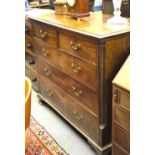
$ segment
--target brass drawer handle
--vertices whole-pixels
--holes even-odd
[[[74,86],[72,86],[72,89],[75,91],[77,88]]]
[[[119,102],[119,93],[118,89],[114,89],[113,94],[113,99],[114,103],[118,104]]]
[[[81,71],[81,67],[76,65],[73,63],[71,63],[71,66],[74,73],[79,73]]]
[[[29,42],[26,46],[26,48],[32,48],[32,46]]]
[[[73,93],[77,96],[81,96],[83,93],[83,91],[81,90],[77,91],[79,92],[75,92]]]
[[[29,63],[29,65],[31,65],[35,64],[35,60],[30,60]]]
[[[42,29],[39,30],[40,36],[40,37],[44,39],[45,37],[46,39],[47,33],[45,30],[44,33]]]
[[[48,70],[45,66],[44,71],[47,76],[48,76],[52,73],[50,72],[52,71]]]
[[[48,94],[48,96],[53,97],[54,93],[55,92],[48,90],[50,89],[46,89],[46,90]]]
[[[29,31],[28,27],[25,27],[25,33],[28,33]]]
[[[37,77],[32,77],[31,81],[34,82],[38,81],[37,80]]]
[[[83,116],[79,114],[77,114],[79,113],[75,111],[73,112],[76,118],[76,119],[80,121],[81,120],[83,120],[84,116]]]
[[[77,50],[81,48],[81,47],[80,43],[76,43],[76,41],[72,41],[71,39],[70,44],[73,50]]]
[[[74,86],[72,86],[72,88],[74,95],[79,96],[80,96],[84,93],[83,92],[82,90],[76,90],[78,89]]]
[[[45,50],[45,48],[42,48],[43,55],[46,57],[48,56],[49,52],[48,50]]]

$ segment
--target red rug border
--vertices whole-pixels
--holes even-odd
[[[53,137],[53,135],[52,137],[50,133],[49,135],[49,133],[45,128],[45,127],[38,122],[34,117],[34,116],[31,115],[32,118],[38,123],[40,127],[42,127],[53,140],[66,154],[67,155],[71,155],[67,153],[58,143]],[[42,143],[38,137],[39,136],[36,136],[39,141],[44,145],[44,148],[45,146],[50,153],[50,150]],[[31,128],[29,129],[36,135]]]

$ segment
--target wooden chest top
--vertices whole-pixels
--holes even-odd
[[[66,17],[66,15],[55,15],[54,11],[52,10],[41,10],[33,9],[27,12],[28,17],[54,26],[66,29],[72,31],[87,35],[102,39],[103,38],[113,36],[127,32],[131,31],[130,30],[130,26],[129,24],[118,29],[114,29],[109,27],[107,24],[107,20],[113,16],[105,14],[104,13],[103,15],[101,11],[95,12],[90,12],[90,17],[83,18],[80,20],[71,19]]]

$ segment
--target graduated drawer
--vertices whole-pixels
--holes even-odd
[[[42,40],[43,41],[44,41],[55,47],[57,46],[57,42],[58,40],[57,35],[57,31],[52,27],[51,26],[44,23],[41,23],[36,21],[32,21],[33,32],[33,36]]]
[[[39,92],[39,87],[38,82],[39,84],[38,79],[38,77],[36,72],[32,71],[30,68],[26,67],[25,68],[25,75],[30,78],[30,79],[32,83],[32,87],[35,91]]]
[[[33,46],[33,39],[31,37],[27,36],[25,36],[25,51],[29,53],[34,53]]]
[[[93,41],[87,40],[81,37],[82,38],[78,38],[75,36],[71,36],[60,33],[59,36],[59,43],[60,49],[65,51],[65,52],[69,53],[78,57],[80,57],[89,61],[94,64],[96,64],[97,60],[97,46]]]
[[[75,99],[78,101],[84,106],[90,110],[96,115],[97,115],[98,108],[97,103],[98,99],[97,96],[97,92],[92,90],[87,87],[83,85],[79,82],[70,77],[62,72],[56,69],[50,65],[49,65],[43,61],[42,61],[38,58],[37,64],[38,66],[38,70],[40,74],[57,84],[59,86],[66,92],[70,95]]]
[[[53,64],[54,65],[62,71],[66,73],[77,80],[91,87],[96,88],[97,86],[97,71],[96,67],[78,59],[65,53],[61,52],[56,50],[56,48],[52,48],[49,44],[44,44],[46,43],[41,42],[37,39],[35,39],[35,43],[34,46],[35,52],[37,52],[40,57],[46,61]]]
[[[131,154],[127,152],[118,145],[114,143],[113,142],[112,151],[112,155],[129,155]]]
[[[97,128],[98,126],[97,121],[98,123],[98,119],[89,112],[79,104],[71,100],[68,102],[66,102],[64,103],[65,109],[64,108],[65,115],[67,118],[87,135],[92,138],[92,139],[96,141],[97,139],[97,132],[98,128]]]
[[[32,54],[26,53],[25,54],[25,65],[28,67],[32,68],[34,70],[38,69],[37,68],[36,63],[35,56],[30,55]]]
[[[113,135],[114,137],[113,138],[114,142],[121,146],[122,148],[128,152],[130,152],[130,136],[129,132],[120,127],[116,124],[114,122],[113,126],[114,124],[113,128],[114,132],[113,130]]]
[[[117,105],[114,105],[113,110],[113,120],[121,126],[127,130],[130,131],[130,114],[127,110],[122,108]]]
[[[25,34],[31,37],[32,35],[32,28],[30,20],[26,17],[25,20]]]
[[[64,107],[63,102],[64,98],[64,94],[62,92],[53,82],[49,82],[49,81],[43,78],[39,77],[40,90],[40,94],[49,101],[48,103],[55,107],[57,110],[63,112]]]

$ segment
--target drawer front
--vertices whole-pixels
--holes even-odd
[[[130,152],[130,137],[129,132],[126,131],[120,127],[116,124],[115,123],[113,129],[114,129],[113,133],[114,131],[114,142],[118,144],[119,145],[128,152]]]
[[[34,37],[41,39],[41,40],[46,42],[55,47],[57,46],[58,37],[57,36],[57,31],[50,26],[45,24],[39,23],[41,22],[33,21],[32,24],[33,29],[33,33]]]
[[[29,54],[30,53],[25,53],[25,64],[26,66],[31,68],[35,70],[37,69],[35,57]]]
[[[129,153],[124,150],[114,143],[113,144],[112,151],[112,155],[129,155]]]
[[[31,37],[27,36],[25,38],[25,51],[29,53],[34,53],[33,46],[33,39]]]
[[[40,70],[38,70],[40,74],[47,78],[55,83],[70,95],[75,99],[81,103],[87,108],[92,111],[96,116],[98,112],[97,113],[98,108],[97,103],[98,103],[97,92],[93,91],[80,83],[77,81],[76,81],[70,77],[63,73],[53,67],[42,61],[38,58],[37,64],[39,69]]]
[[[73,101],[69,101],[71,102],[66,102],[65,105],[65,109],[64,109],[66,117],[70,120],[80,129],[90,137],[94,140],[97,141],[97,118],[95,117],[80,105]]]
[[[130,131],[130,113],[126,110],[120,107],[116,106],[114,106],[113,109],[113,120],[119,124],[121,126],[129,131]]]
[[[25,75],[30,78],[30,79],[32,83],[32,88],[37,92],[39,92],[39,83],[37,73],[26,67],[25,68]]]
[[[93,66],[83,61],[79,60],[74,57],[70,56],[69,55],[59,51],[56,51],[56,49],[51,47],[49,45],[39,41],[40,40],[35,39],[34,49],[38,54],[38,55],[46,61],[47,61],[53,64],[53,65],[69,75],[76,79],[82,83],[94,88],[98,87],[97,86],[97,71],[96,67]]]
[[[97,45],[94,44],[94,42],[92,42],[85,40],[81,38],[82,39],[77,38],[74,36],[70,37],[72,36],[68,36],[64,34],[62,34],[60,33],[59,37],[59,41],[60,49],[61,49],[73,55],[80,57],[89,61],[93,64],[95,65],[97,61],[96,58],[97,60]]]
[[[25,34],[31,37],[32,35],[32,28],[30,20],[27,18],[25,20]]]
[[[55,107],[57,110],[62,112],[63,114],[64,109],[63,111],[64,105],[63,106],[64,95],[56,85],[43,78],[39,77],[40,88],[40,92],[42,96],[46,98],[49,102],[47,103]]]
[[[118,104],[129,111],[130,111],[130,93],[119,88],[115,86],[114,85],[113,92],[114,97],[116,95],[117,96],[117,100],[114,99],[114,101],[113,99],[114,103]]]

